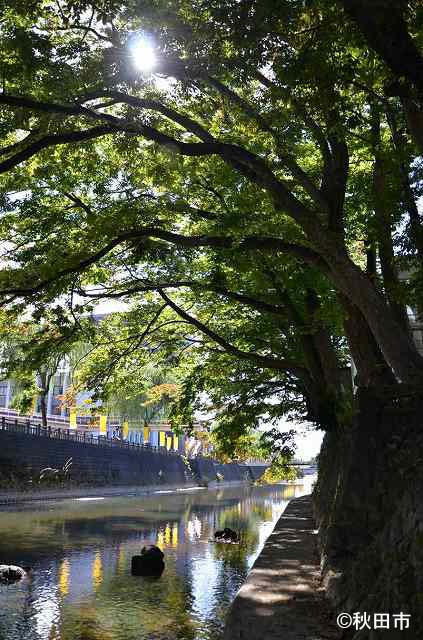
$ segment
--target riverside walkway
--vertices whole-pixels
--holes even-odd
[[[265,544],[246,581],[238,593],[229,611],[223,640],[324,640],[340,638],[340,634],[335,625],[335,615],[331,612],[322,592],[318,587],[320,574],[316,543],[315,526],[312,515],[311,496],[304,496],[290,501]]]

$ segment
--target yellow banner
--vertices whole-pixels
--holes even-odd
[[[174,436],[174,441],[173,446],[174,444],[174,450],[178,452],[179,444],[178,436]]]
[[[100,426],[99,430],[101,435],[106,435],[107,433],[107,416],[105,415],[100,415]]]
[[[166,447],[168,450],[172,449],[172,438],[171,436],[167,436],[166,439]]]
[[[164,447],[166,443],[166,437],[164,432],[159,432],[159,445]]]
[[[149,440],[150,430],[148,427],[144,427],[143,432],[143,442],[145,443],[149,443]]]
[[[129,435],[129,425],[127,420],[124,420],[122,426],[122,436],[124,440],[127,440]]]
[[[176,546],[175,547],[178,545],[178,525],[176,522],[173,526],[172,531],[172,546]]]
[[[76,408],[72,408],[70,409],[69,422],[69,428],[72,429],[76,429],[77,427],[77,413]]]

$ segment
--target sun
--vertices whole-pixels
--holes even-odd
[[[140,71],[147,72],[151,71],[154,69],[156,62],[156,57],[154,48],[151,42],[144,38],[139,38],[131,45],[131,51],[135,65]]]

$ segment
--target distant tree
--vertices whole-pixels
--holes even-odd
[[[11,403],[22,412],[28,412],[38,397],[40,406],[42,425],[47,426],[47,399],[52,380],[72,344],[70,334],[66,335],[63,325],[60,329],[52,323],[45,321],[41,323],[37,323],[32,320],[20,320],[7,312],[0,317],[0,343],[2,347],[2,365],[5,378],[11,378],[15,385],[14,396]]]

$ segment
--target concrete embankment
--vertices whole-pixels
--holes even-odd
[[[30,476],[35,483],[41,470],[48,467],[60,469],[68,460],[72,459],[69,474],[70,480],[80,483],[95,485],[129,485],[157,485],[161,475],[163,484],[184,484],[186,480],[186,468],[180,455],[133,447],[114,447],[110,441],[106,441],[101,445],[92,444],[71,439],[51,437],[28,433],[24,429],[10,430],[0,429],[0,463],[2,469],[10,468],[13,476]]]
[[[316,542],[315,524],[312,515],[311,496],[305,496],[291,500],[265,544],[246,581],[238,593],[229,611],[223,640],[324,640],[340,637],[334,623],[334,617],[330,613],[322,591],[318,589],[320,573]]]
[[[168,452],[164,449],[132,446],[127,443],[115,442],[107,439],[94,442],[79,439],[73,434],[63,433],[60,438],[46,430],[32,429],[10,425],[4,425],[0,430],[0,484],[5,490],[11,488],[32,490],[36,487],[38,492],[42,487],[37,486],[43,469],[50,468],[50,475],[59,474],[64,465],[69,465],[66,474],[66,481],[71,485],[69,489],[89,487],[102,487],[107,486],[112,489],[123,486],[150,489],[157,485],[181,486],[214,483],[218,481],[229,482],[241,482],[257,480],[265,471],[266,466],[251,466],[234,463],[220,464],[210,458],[197,457],[188,460],[176,452]]]
[[[30,491],[0,491],[0,508],[6,506],[29,502],[85,498],[90,499],[95,499],[119,496],[144,496],[159,493],[195,492],[209,489],[213,490],[246,485],[246,481],[211,482],[206,486],[195,484],[164,484],[143,486],[139,485],[132,486],[128,485],[114,486],[109,485],[89,487],[49,488]]]
[[[126,485],[118,486],[106,486],[41,489],[37,491],[29,491],[25,492],[19,491],[0,491],[0,507],[28,502],[71,499],[76,498],[98,498],[120,496],[137,496],[150,495],[156,493],[171,493],[181,491],[197,491],[205,489],[197,485],[190,485],[186,484],[180,485],[168,485],[131,486]]]

